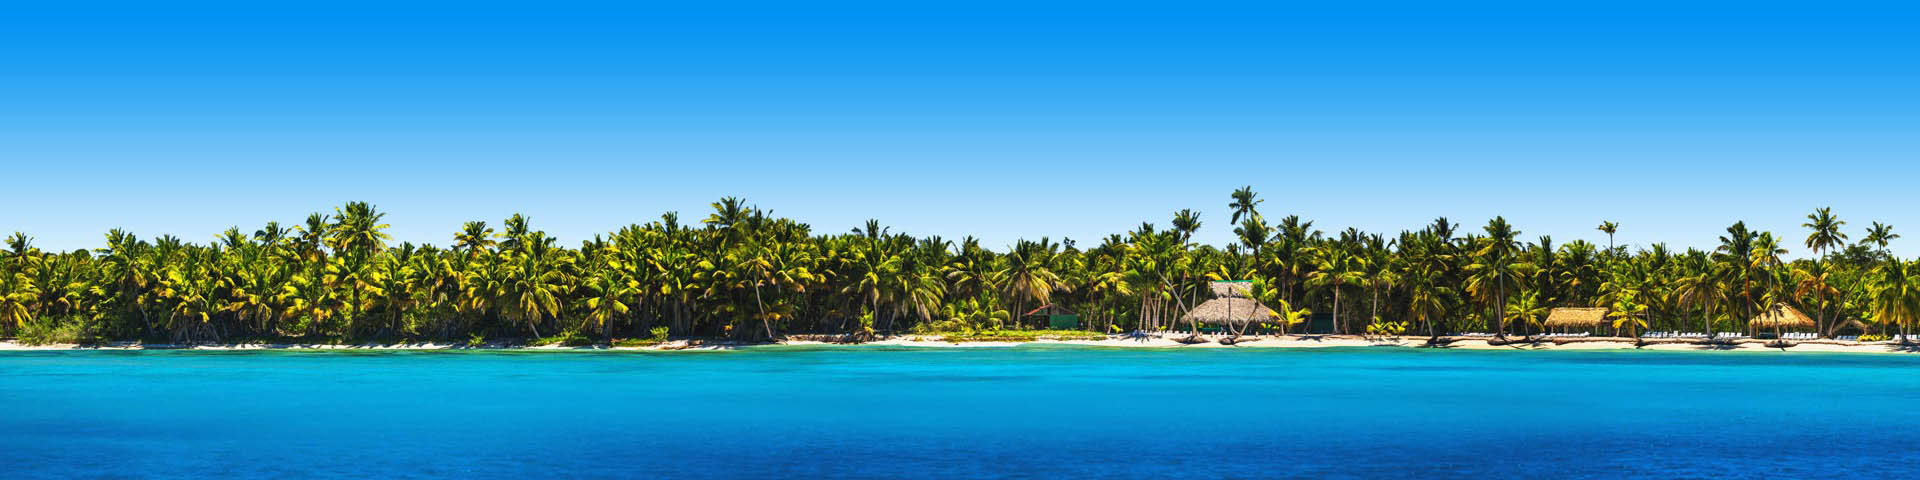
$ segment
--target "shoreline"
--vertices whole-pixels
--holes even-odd
[[[127,350],[249,351],[254,350],[374,351],[490,350],[507,351],[710,351],[763,346],[884,346],[934,348],[1003,348],[1030,345],[1074,345],[1094,347],[1168,349],[1260,349],[1356,347],[1432,349],[1437,350],[1511,350],[1515,351],[1586,350],[1712,351],[1905,354],[1920,353],[1920,345],[1891,342],[1844,342],[1832,340],[1794,341],[1786,348],[1771,346],[1772,340],[1743,339],[1725,343],[1704,344],[1689,340],[1659,339],[1640,341],[1623,337],[1595,337],[1525,341],[1523,337],[1510,337],[1508,343],[1496,345],[1485,337],[1443,337],[1445,345],[1427,346],[1427,337],[1370,338],[1356,335],[1275,336],[1243,337],[1233,345],[1220,344],[1221,337],[1202,336],[1208,341],[1190,344],[1179,341],[1185,335],[1164,335],[1143,337],[1113,336],[1100,340],[1058,340],[949,342],[937,336],[901,335],[859,343],[844,343],[813,339],[788,339],[775,342],[746,343],[697,340],[672,340],[658,345],[634,347],[597,345],[591,346],[519,346],[495,344],[479,346],[445,343],[355,344],[245,344],[183,345],[122,342],[90,346],[73,344],[23,345],[12,340],[0,341],[0,351]]]

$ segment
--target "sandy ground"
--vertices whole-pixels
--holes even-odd
[[[1219,343],[1220,337],[1205,337],[1206,342],[1190,344],[1181,342],[1185,334],[1142,337],[1113,336],[1103,340],[1042,340],[1031,342],[947,342],[934,337],[898,336],[861,344],[867,345],[947,348],[974,348],[1011,347],[1025,344],[1048,345],[1076,345],[1123,348],[1319,348],[1336,347],[1434,348],[1468,350],[1617,350],[1792,352],[1894,353],[1920,353],[1920,345],[1904,345],[1888,342],[1844,342],[1825,340],[1791,342],[1788,348],[1769,347],[1770,340],[1739,340],[1731,344],[1705,344],[1676,340],[1656,340],[1637,342],[1632,338],[1600,337],[1526,342],[1515,336],[1513,344],[1493,345],[1487,338],[1445,337],[1449,342],[1439,347],[1427,347],[1427,337],[1374,338],[1346,335],[1244,337],[1232,346]],[[445,350],[470,348],[463,345],[428,343],[382,345],[277,344],[204,345],[188,346],[121,343],[90,347],[71,345],[27,346],[11,341],[0,341],[0,351],[25,350],[114,349],[130,350],[153,349],[233,350],[291,349],[337,350]],[[661,345],[648,347],[510,347],[516,349],[540,351],[597,350],[716,350],[738,348],[740,344],[673,341]],[[793,340],[779,343],[786,345],[842,345],[817,341]],[[509,347],[487,346],[479,349],[503,349]]]

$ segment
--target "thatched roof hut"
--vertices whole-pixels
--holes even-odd
[[[1251,282],[1245,281],[1213,281],[1208,286],[1213,298],[1197,306],[1182,316],[1181,320],[1209,324],[1224,324],[1241,325],[1269,321],[1274,318],[1274,313],[1261,303],[1250,298]]]
[[[1855,331],[1863,333],[1867,332],[1870,327],[1866,324],[1857,319],[1849,319],[1830,327],[1826,333],[1828,335],[1836,335],[1844,331]]]
[[[1772,309],[1749,321],[1749,326],[1753,328],[1811,328],[1816,326],[1816,322],[1808,316],[1787,304],[1783,303],[1777,305]]]
[[[1208,324],[1221,324],[1242,325],[1270,321],[1274,318],[1274,313],[1265,306],[1254,300],[1242,297],[1222,297],[1208,300],[1185,314],[1181,320]]]
[[[1209,283],[1209,288],[1213,297],[1218,298],[1232,297],[1243,298],[1251,298],[1251,281],[1214,281]]]
[[[1602,307],[1592,307],[1588,308],[1552,308],[1544,324],[1547,328],[1594,328],[1603,326],[1608,324],[1606,316],[1610,309]]]

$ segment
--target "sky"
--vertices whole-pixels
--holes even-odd
[[[249,233],[271,219],[290,224],[348,201],[369,201],[386,213],[394,240],[446,245],[462,222],[522,214],[567,244],[674,211],[697,221],[720,196],[737,196],[831,234],[876,218],[899,233],[981,238],[989,247],[1044,236],[1093,242],[1190,207],[1203,213],[1198,242],[1229,243],[1228,194],[1244,184],[1260,192],[1264,216],[1302,215],[1329,233],[1351,227],[1392,234],[1446,216],[1472,229],[1501,214],[1530,239],[1607,241],[1594,225],[1616,220],[1620,244],[1710,248],[1735,220],[1782,235],[1798,258],[1806,213],[1831,205],[1856,240],[1872,220],[1914,237],[1894,241],[1895,254],[1920,254],[1920,215],[1911,186],[1920,170],[1920,7],[1898,2],[1474,2],[1038,2],[759,2],[755,1],[647,2],[196,2],[13,2],[0,9],[0,228],[28,232],[43,249],[97,248],[110,227],[204,242],[231,225]]]

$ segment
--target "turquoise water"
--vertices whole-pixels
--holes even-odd
[[[1484,477],[1909,477],[1920,462],[1920,356],[1719,352],[1521,352],[1396,349],[1206,349],[771,347],[722,352],[309,352],[77,351],[0,353],[0,476],[7,478],[128,477],[586,477],[898,478],[905,477],[1341,478]]]

